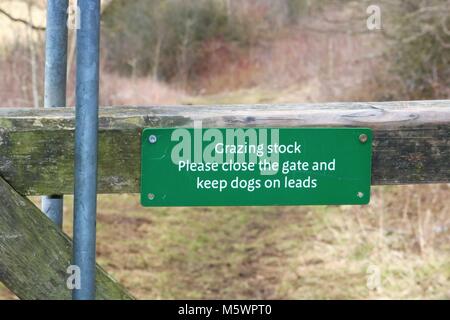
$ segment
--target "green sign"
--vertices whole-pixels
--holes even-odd
[[[143,206],[236,206],[366,204],[370,202],[371,170],[371,151],[372,133],[370,129],[361,128],[204,128],[145,129],[142,134],[142,151],[141,202]]]

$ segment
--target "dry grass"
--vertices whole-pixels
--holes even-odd
[[[102,105],[150,105],[173,104],[179,103],[188,96],[183,91],[172,88],[167,85],[149,78],[136,78],[132,79],[114,74],[104,74],[101,83],[101,95]]]
[[[396,298],[417,299],[450,299],[450,216],[449,185],[425,185],[419,186],[375,187],[370,206],[312,207],[179,208],[148,209],[140,207],[138,197],[133,195],[105,195],[99,197],[98,222],[98,261],[138,298],[157,299],[205,298],[216,299],[314,299],[374,299]],[[379,268],[381,275],[381,285],[376,290],[367,288],[369,266]],[[64,230],[70,235],[72,198],[67,196],[65,207],[66,213]],[[3,289],[0,293],[1,298],[14,297]]]

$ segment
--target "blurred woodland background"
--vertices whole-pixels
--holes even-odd
[[[361,0],[103,0],[102,4],[101,105],[284,103],[339,101],[370,101],[432,99],[450,99],[450,0]],[[136,195],[99,195],[98,224],[98,254],[100,263],[139,298],[247,298],[251,299],[278,298],[450,298],[450,186],[440,185],[374,187],[371,204],[367,206],[232,208],[183,208],[141,209]],[[0,0],[0,107],[42,107],[46,0]],[[69,48],[68,105],[74,106],[75,31],[70,29]],[[369,5],[377,5],[381,10],[381,29],[368,30]],[[65,205],[65,231],[71,235],[72,198],[68,196]],[[374,270],[381,273],[381,284],[374,287],[370,284]],[[6,288],[0,288],[0,298],[15,298]]]

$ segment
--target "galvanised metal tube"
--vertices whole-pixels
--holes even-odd
[[[74,206],[74,228],[73,232],[74,242],[73,254],[74,264],[80,268],[80,280],[81,288],[73,290],[73,299],[82,300],[88,300],[95,299],[95,283],[96,227],[97,173],[98,127],[99,72],[100,7],[100,0],[78,0],[80,16],[80,27],[77,32],[76,116],[75,143],[75,183]]]
[[[68,0],[48,0],[47,5],[46,47],[45,70],[44,107],[47,108],[62,107],[66,107],[66,88],[67,66],[67,45],[68,39],[67,18]],[[52,195],[50,196],[44,196],[40,199],[42,203],[41,207],[43,212],[58,226],[62,228],[63,216],[63,195]]]

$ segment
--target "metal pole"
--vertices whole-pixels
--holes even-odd
[[[48,0],[47,11],[46,41],[45,76],[44,101],[44,108],[66,107],[66,88],[67,66],[67,41],[68,37],[67,22],[67,18],[68,0]],[[41,197],[41,209],[57,226],[62,227],[63,217],[63,195],[52,195]]]
[[[77,34],[76,111],[75,156],[75,183],[74,206],[74,228],[73,232],[74,242],[73,256],[75,265],[80,268],[80,289],[73,289],[73,299],[82,300],[88,300],[95,299],[96,212],[98,129],[99,66],[100,11],[100,0],[78,0],[80,16],[80,27]]]

